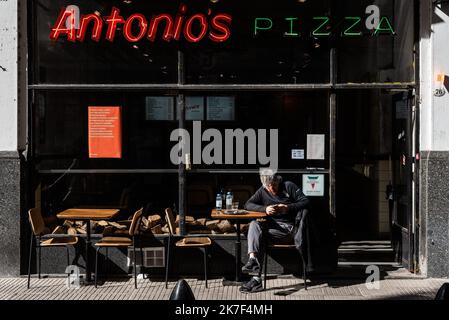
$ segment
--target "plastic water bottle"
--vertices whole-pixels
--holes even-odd
[[[225,200],[226,195],[223,188],[220,190],[220,194],[222,198],[222,206],[225,207],[226,199]]]
[[[216,209],[218,210],[222,210],[223,206],[222,196],[219,192],[216,197]]]
[[[231,191],[228,191],[226,195],[226,209],[232,209],[233,195]]]

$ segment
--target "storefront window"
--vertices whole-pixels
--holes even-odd
[[[127,18],[134,14],[139,14],[149,18],[155,13],[176,12],[178,8],[175,2],[158,0],[152,1],[114,1],[82,0],[69,2],[62,0],[39,0],[34,2],[34,25],[32,31],[34,39],[32,47],[34,76],[31,80],[35,83],[73,83],[77,84],[100,83],[177,83],[177,54],[176,43],[156,40],[151,42],[145,38],[140,41],[128,41],[123,35],[124,24],[117,24],[113,40],[106,40],[108,26],[107,20],[111,16],[112,8],[117,8],[119,17]],[[53,29],[57,27],[62,8],[66,8],[70,5],[75,8],[74,31],[74,41],[69,40],[70,35],[62,31],[58,34],[53,34],[54,40],[50,38]],[[97,33],[93,20],[86,20],[87,29],[81,29],[83,15],[91,17],[98,17],[102,27],[99,32],[97,41],[91,38]],[[139,36],[138,22],[134,21],[130,28],[131,35]],[[64,21],[58,26],[62,29],[70,27],[70,22]]]
[[[178,169],[170,161],[170,133],[178,126],[173,114],[164,120],[154,121],[155,111],[151,108],[152,104],[151,99],[155,97],[168,100],[171,105],[167,105],[173,110],[175,97],[167,95],[151,93],[97,93],[93,94],[88,92],[64,93],[49,92],[44,94],[36,94],[36,101],[34,122],[35,152],[37,158],[42,159],[39,163],[39,169],[64,169],[71,165],[74,160],[77,164],[71,169],[146,169],[150,168],[165,169]],[[89,130],[95,130],[89,127],[88,112],[91,106],[106,108],[120,107],[121,111],[120,120],[118,124],[121,132],[115,139],[120,140],[120,157],[116,158],[100,157],[95,157],[91,155],[92,148],[89,144]]]
[[[334,24],[340,26],[340,33],[337,38],[338,79],[340,83],[376,83],[414,82],[414,58],[413,54],[414,46],[414,10],[413,3],[405,0],[376,2],[370,1],[356,1],[347,0],[338,2],[334,18]]]
[[[221,43],[210,42],[203,42],[195,46],[185,45],[186,61],[186,81],[193,84],[198,83],[213,84],[217,83],[238,84],[248,83],[265,84],[281,83],[292,84],[328,83],[330,66],[329,57],[329,37],[319,37],[312,34],[322,21],[313,17],[329,16],[330,12],[329,1],[325,0],[302,2],[290,0],[277,2],[243,1],[219,1],[213,6],[207,1],[197,1],[198,10],[205,11],[211,7],[216,11],[228,13],[232,18],[229,40]]]

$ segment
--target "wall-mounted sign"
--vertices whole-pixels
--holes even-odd
[[[88,136],[89,158],[122,158],[122,139],[121,132],[122,134],[121,121],[121,107],[117,106],[88,106]]]
[[[320,174],[318,175],[314,175],[304,174],[303,177],[303,190],[304,195],[309,196],[320,196],[318,197],[324,196],[324,175]]]
[[[304,159],[305,155],[304,149],[292,149],[291,152],[291,158],[295,160],[299,160]]]
[[[174,120],[174,97],[160,96],[149,96],[145,98],[146,106],[146,120]]]
[[[307,135],[307,159],[310,160],[324,160],[325,158],[325,135],[317,134],[311,134]]]
[[[233,121],[235,118],[235,98],[231,96],[211,96],[207,98],[207,120],[229,121]]]
[[[187,96],[185,101],[186,115],[186,120],[197,120],[201,121],[204,120],[204,97],[200,96]]]
[[[81,14],[78,6],[72,5],[62,9],[50,33],[50,39],[56,41],[62,36],[73,42],[83,42],[89,30],[91,39],[98,42],[104,33],[106,40],[113,42],[120,31],[128,42],[137,42],[145,39],[152,42],[161,34],[161,39],[167,42],[180,41],[183,36],[188,42],[195,43],[208,39],[214,42],[223,42],[229,39],[231,35],[232,16],[226,13],[215,13],[211,10],[207,12],[189,12],[187,5],[181,3],[177,12],[167,13],[156,13],[150,17],[139,13],[134,13],[127,17],[122,17],[119,8],[112,7],[108,16],[103,16],[98,12],[86,14]],[[280,17],[275,19],[271,16],[267,16],[251,18],[252,29],[248,30],[255,36],[271,32],[281,32],[281,37],[329,37],[333,35],[330,30],[343,37],[361,37],[368,31],[369,35],[395,35],[392,19],[381,15],[380,8],[375,5],[370,5],[358,16],[345,16],[342,20],[334,21],[328,16],[312,16],[313,25],[311,30],[301,30],[303,18],[296,15]],[[286,27],[280,28],[279,24]]]
[[[79,16],[79,12],[72,5],[62,9],[56,22],[51,30],[50,39],[56,41],[64,34],[70,42],[80,42],[84,41],[88,29],[92,29],[91,39],[95,41],[99,41],[103,32],[104,27],[106,27],[105,39],[111,42],[113,42],[119,30],[122,30],[124,38],[130,42],[136,42],[145,38],[149,41],[154,42],[158,34],[162,31],[162,40],[169,42],[173,40],[179,41],[182,35],[189,42],[195,43],[207,38],[214,42],[222,42],[227,40],[231,36],[230,26],[233,18],[228,14],[222,13],[203,13],[187,14],[187,5],[181,4],[177,12],[173,14],[163,13],[155,14],[150,19],[139,13],[135,13],[126,18],[120,15],[120,9],[113,6],[109,15],[102,17],[98,12]],[[78,24],[79,28],[75,28]]]

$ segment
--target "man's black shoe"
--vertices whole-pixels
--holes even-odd
[[[262,282],[262,281],[257,279],[254,277],[252,277],[249,281],[240,287],[240,292],[245,293],[251,293],[263,291]]]
[[[246,273],[255,272],[259,272],[260,270],[260,264],[257,258],[250,257],[248,261],[242,268],[242,272]]]

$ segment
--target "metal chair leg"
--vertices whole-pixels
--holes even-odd
[[[144,258],[142,245],[142,241],[140,238],[139,240],[140,253],[141,259],[141,266],[140,270],[142,274],[143,278],[144,279],[145,279],[145,275],[143,270],[144,268]]]
[[[264,253],[264,262],[263,260],[264,266],[264,290],[266,290],[267,271],[267,261],[268,259],[267,248],[265,248]]]
[[[203,248],[204,258],[204,269],[205,281],[205,285],[207,289],[208,287],[207,270],[207,247],[205,247]]]
[[[67,266],[71,265],[70,264],[69,249],[69,248],[66,244],[65,248],[66,246],[67,260]]]
[[[106,247],[105,258],[105,266],[106,274],[109,275],[110,273],[110,264],[111,266],[109,259],[108,253],[109,249],[110,248]]]
[[[133,258],[134,262],[133,266],[134,276],[134,281],[135,289],[137,289],[137,272],[136,255],[136,251],[135,240],[133,236]]]
[[[29,253],[28,270],[28,276],[27,289],[31,288],[30,287],[30,283],[31,265],[31,260],[33,249],[33,239],[34,237],[32,233],[31,235],[30,248]]]
[[[100,248],[99,246],[96,251],[95,266],[95,278],[94,285],[95,283],[95,288],[97,288],[98,271],[98,255]]]
[[[38,278],[41,279],[41,252],[40,239],[38,239],[39,244],[37,244],[38,248]]]
[[[304,289],[307,290],[307,267],[305,261],[305,260],[302,254],[301,253],[301,257],[303,269],[303,275],[304,285]]]
[[[168,289],[168,276],[170,260],[170,246],[171,246],[170,242],[170,238],[168,238],[167,245],[166,266],[165,284],[166,289]]]

